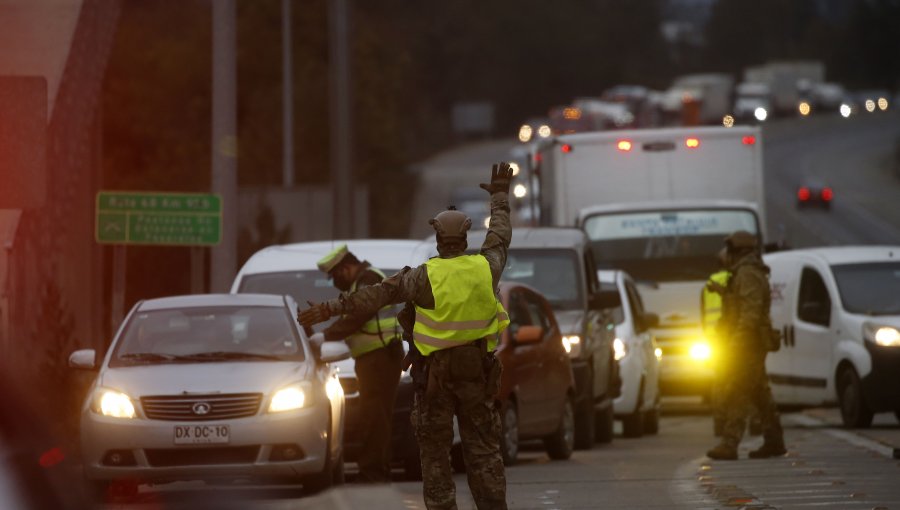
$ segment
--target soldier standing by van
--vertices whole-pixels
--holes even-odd
[[[721,442],[706,453],[709,458],[723,460],[737,460],[738,447],[746,427],[746,420],[754,406],[759,412],[763,430],[764,444],[758,449],[750,452],[750,458],[767,458],[786,454],[781,424],[769,386],[765,369],[765,358],[771,347],[772,331],[769,310],[771,296],[768,278],[769,269],[763,263],[758,252],[758,237],[745,231],[737,231],[725,239],[728,267],[732,275],[725,289],[719,330],[723,346],[720,364],[727,378],[724,382],[723,401],[725,420]]]
[[[450,460],[453,432],[453,415],[457,417],[470,488],[478,510],[503,510],[507,509],[505,471],[500,450],[501,424],[495,397],[499,390],[501,366],[493,354],[499,334],[510,322],[496,294],[497,286],[506,263],[511,236],[508,195],[512,172],[509,164],[501,163],[493,166],[490,184],[480,185],[491,194],[491,217],[488,232],[478,255],[466,255],[468,231],[472,222],[465,214],[455,210],[443,211],[429,222],[436,231],[438,256],[415,268],[407,267],[380,283],[302,311],[299,316],[300,323],[308,327],[334,315],[365,316],[387,305],[411,302],[415,305],[414,346],[422,355],[427,375],[424,391],[416,393],[413,420],[421,455],[424,500],[429,510],[457,510]]]

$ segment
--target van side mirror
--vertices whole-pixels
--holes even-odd
[[[657,314],[650,312],[645,312],[641,318],[642,324],[645,329],[650,328],[654,328],[658,327],[659,323],[659,317]]]
[[[344,342],[324,342],[320,348],[319,360],[324,363],[331,363],[348,359],[351,357],[350,350]]]
[[[71,353],[68,359],[68,364],[70,368],[86,370],[96,370],[96,351],[93,349],[81,349],[83,350],[78,350]]]
[[[621,301],[619,293],[617,290],[605,290],[595,293],[590,296],[588,305],[590,309],[600,311],[606,309],[611,309],[621,307]]]
[[[519,327],[514,336],[515,343],[518,345],[525,344],[531,344],[539,342],[543,337],[544,332],[542,327],[533,325],[526,325]]]

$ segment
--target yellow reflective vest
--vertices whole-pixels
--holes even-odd
[[[363,324],[359,330],[345,339],[353,358],[357,358],[372,351],[385,347],[395,340],[401,337],[400,328],[397,318],[398,309],[389,305],[381,309],[368,321]],[[373,271],[383,279],[385,278],[384,273],[376,268],[370,266],[367,270]],[[358,279],[351,284],[350,293],[356,292]]]
[[[509,325],[508,315],[495,294],[489,264],[483,255],[463,255],[452,258],[432,258],[425,264],[435,304],[434,309],[427,309],[416,306],[416,318],[413,335],[418,349],[425,357],[436,351],[469,343],[483,338],[487,339],[487,348],[490,352],[496,347],[498,335]]]
[[[715,340],[717,337],[716,327],[722,315],[722,298],[721,294],[709,290],[705,285],[702,292],[702,313],[704,334],[711,340]],[[708,281],[716,283],[723,287],[727,286],[731,273],[726,270],[722,270],[710,276]]]

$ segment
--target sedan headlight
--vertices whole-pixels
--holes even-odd
[[[278,390],[272,397],[268,410],[269,413],[288,411],[302,408],[309,403],[308,394],[309,387],[305,384],[296,384]],[[327,390],[327,382],[326,384],[326,392]]]
[[[873,342],[879,346],[888,347],[900,347],[900,330],[894,327],[866,323],[863,328],[863,333],[866,340]]]
[[[615,360],[618,361],[625,357],[628,352],[628,347],[626,343],[620,338],[615,338],[613,343],[614,357]]]
[[[135,408],[130,397],[121,392],[105,388],[99,388],[95,393],[92,408],[93,411],[104,416],[129,419],[136,417]]]
[[[695,360],[700,361],[705,361],[710,359],[712,355],[712,350],[710,344],[704,340],[693,343],[690,347],[689,351],[690,357]]]
[[[581,339],[579,335],[563,335],[562,338],[562,343],[564,348],[568,354],[572,357],[576,357],[580,354],[581,346]]]

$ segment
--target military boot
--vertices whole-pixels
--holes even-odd
[[[737,447],[726,443],[720,443],[706,453],[707,457],[717,460],[737,460],[738,456]]]
[[[761,459],[773,457],[782,456],[787,453],[783,442],[767,441],[759,448],[750,452],[749,453],[749,457],[753,459]]]

